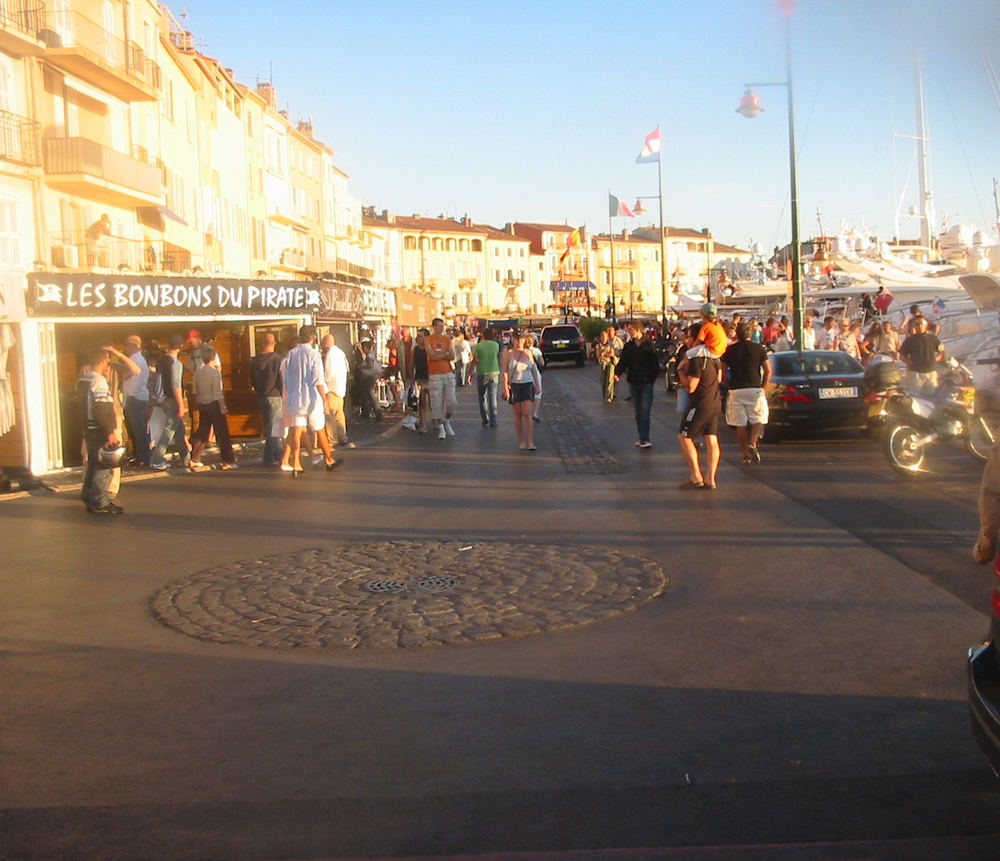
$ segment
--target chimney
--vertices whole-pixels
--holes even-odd
[[[622,231],[622,235],[621,237],[623,241],[628,240],[629,236],[629,232],[627,228],[623,228]]]
[[[257,87],[257,92],[264,100],[268,107],[276,109],[276,90],[272,83],[268,82],[258,82]]]
[[[385,221],[389,224],[395,224],[395,215],[387,209],[385,209],[382,214]]]
[[[509,233],[512,236],[516,236],[516,232],[514,223],[507,223],[505,227],[505,231]]]
[[[298,131],[309,138],[313,140],[314,133],[314,129],[312,117],[311,116],[304,120],[299,119],[297,126]]]
[[[464,215],[462,220],[462,224],[467,227],[472,227],[472,220],[468,215]]]

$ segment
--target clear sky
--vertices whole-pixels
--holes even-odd
[[[403,214],[460,216],[499,226],[512,220],[566,223],[607,231],[607,190],[631,204],[637,195],[656,195],[656,166],[634,164],[647,132],[661,125],[665,223],[711,230],[719,241],[744,247],[752,240],[768,248],[789,240],[787,117],[784,88],[758,88],[765,113],[752,121],[735,114],[745,83],[785,81],[785,20],[775,0],[569,2],[401,0],[355,2],[190,0],[171,9],[193,31],[197,48],[232,68],[244,85],[270,79],[292,121],[312,115],[317,136],[335,151],[335,164],[350,176],[350,191],[365,204]],[[922,60],[936,218],[984,227],[994,223],[993,177],[1000,178],[1000,109],[989,85],[984,56],[1000,74],[1000,0],[799,0],[791,22],[802,236],[818,234],[817,208],[828,234],[845,222],[891,237],[899,199],[904,213],[917,202],[916,143],[897,136],[915,134],[914,68]],[[656,199],[641,219],[615,219],[615,229],[656,221]],[[903,218],[901,235],[918,236],[916,220]]]

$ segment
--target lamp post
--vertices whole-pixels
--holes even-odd
[[[801,334],[803,327],[803,303],[798,208],[798,186],[796,148],[794,126],[792,60],[791,55],[791,15],[786,13],[786,81],[767,83],[749,83],[745,85],[745,91],[736,112],[749,119],[757,117],[763,110],[753,87],[776,86],[787,88],[787,104],[791,210],[792,280],[793,319],[796,347],[801,353]]]

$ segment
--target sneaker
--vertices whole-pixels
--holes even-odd
[[[124,509],[121,507],[109,501],[109,502],[102,506],[87,506],[87,511],[92,514],[113,515],[119,515],[123,513]]]
[[[647,441],[643,441],[645,442],[640,442],[638,445],[639,448],[644,449],[651,448],[652,446],[651,442]]]
[[[188,467],[191,472],[202,472],[211,470],[211,466],[208,465],[201,462],[196,462],[192,461]]]
[[[169,469],[168,464],[164,463],[157,464],[151,464],[150,469],[157,471],[165,471]]]
[[[354,449],[357,447],[355,443],[351,442],[344,442],[346,443],[339,444],[337,448],[350,449]]]
[[[439,426],[438,437],[439,440],[445,440],[447,437],[447,433],[444,425]]]
[[[443,424],[445,431],[448,436],[455,436],[455,433],[449,420],[445,420]]]
[[[223,463],[221,467],[223,471],[224,470],[234,470],[239,468],[238,463],[234,462],[232,463]]]
[[[750,447],[749,452],[750,458],[756,463],[761,463],[762,458],[757,447]]]
[[[313,466],[319,466],[320,464],[325,462],[325,456],[322,454],[318,454],[313,457],[311,461]]]
[[[280,470],[284,472],[294,472],[294,468],[288,464],[280,464]]]

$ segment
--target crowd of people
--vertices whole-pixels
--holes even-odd
[[[453,423],[457,388],[475,385],[482,425],[497,428],[499,400],[510,402],[520,450],[535,451],[534,425],[541,421],[543,357],[535,334],[527,330],[447,330],[443,319],[436,318],[429,329],[403,327],[386,344],[380,360],[370,337],[364,337],[346,353],[330,332],[318,345],[316,327],[303,326],[281,355],[273,334],[265,334],[249,369],[263,425],[263,464],[302,476],[304,452],[311,466],[333,471],[340,463],[333,451],[355,447],[348,437],[348,410],[369,421],[380,421],[383,408],[406,413],[402,426],[418,433],[432,432],[443,442],[456,435]],[[632,320],[622,332],[609,324],[592,345],[604,401],[613,404],[624,379],[634,411],[638,449],[651,449],[650,428],[655,385],[668,355],[673,358],[678,389],[678,444],[690,472],[681,489],[716,489],[719,460],[718,425],[722,415],[737,431],[743,464],[761,463],[759,443],[769,416],[765,390],[771,376],[770,353],[799,347],[788,317],[743,320],[739,313],[724,322],[711,302],[702,306],[700,323],[673,322],[664,330]],[[172,335],[164,352],[146,353],[139,335],[127,337],[122,352],[109,345],[88,354],[77,384],[88,461],[82,496],[89,512],[121,514],[114,497],[114,468],[102,462],[99,449],[120,446],[127,428],[133,463],[155,470],[168,470],[168,451],[175,450],[173,466],[198,472],[210,469],[202,457],[213,437],[223,469],[239,468],[231,438],[220,360],[216,350],[193,329],[187,337]],[[905,363],[912,385],[925,391],[936,384],[936,366],[943,352],[932,323],[914,306],[904,324],[904,340],[882,313],[879,295],[864,333],[858,319],[806,316],[800,336],[802,348],[840,350],[865,363],[897,359]],[[184,419],[193,410],[198,422]]]

